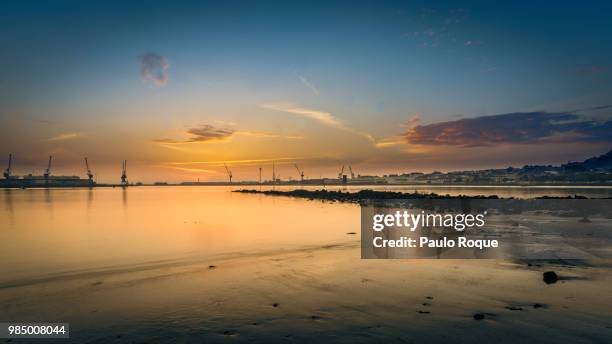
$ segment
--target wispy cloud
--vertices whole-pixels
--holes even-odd
[[[396,135],[398,136],[395,136],[384,138],[375,143],[376,148],[384,148],[392,146],[401,145],[406,145],[406,138],[400,135]]]
[[[165,86],[168,81],[168,75],[167,71],[169,64],[166,58],[155,53],[150,52],[140,56],[139,61],[141,64],[141,76],[145,81],[149,81],[153,82],[156,86]]]
[[[207,169],[195,168],[184,167],[174,166],[170,166],[162,165],[162,167],[186,172],[199,173],[203,173],[212,174],[216,173],[216,171]]]
[[[246,130],[244,131],[240,130],[242,131],[236,131],[235,134],[237,135],[241,135],[258,138],[279,138],[295,140],[298,139],[303,139],[303,136],[297,135],[285,135],[277,134],[269,132],[255,131],[250,131]]]
[[[276,103],[272,104],[260,104],[259,107],[288,113],[300,115],[314,120],[324,125],[332,127],[352,133],[367,138],[369,141],[374,142],[374,138],[370,134],[359,131],[347,126],[341,121],[330,113],[316,110],[299,107],[292,104],[282,103]]]
[[[385,148],[400,145],[406,145],[406,140],[405,135],[401,134],[399,135],[395,135],[390,137],[384,138],[376,142],[375,145],[378,148]],[[420,121],[421,115],[420,113],[416,113],[405,123],[400,123],[400,127],[408,131],[412,130],[419,125]]]
[[[466,46],[474,46],[483,45],[484,43],[484,41],[480,40],[468,40],[464,42],[465,47]]]
[[[281,137],[280,135],[272,133],[267,132],[251,131],[237,131],[236,134],[253,137],[262,138],[276,138]]]
[[[305,137],[301,135],[285,135],[284,138],[294,140],[303,140]]]
[[[75,139],[80,137],[84,134],[75,132],[76,133],[66,133],[60,134],[50,138],[46,140],[48,141],[62,141]]]
[[[165,144],[176,144],[193,143],[206,142],[223,141],[229,139],[236,131],[232,129],[222,128],[217,128],[210,125],[201,125],[203,126],[188,129],[186,133],[192,137],[184,140],[179,140],[167,138],[159,139],[155,139],[154,142]]]
[[[232,121],[214,120],[213,122],[218,125],[223,126],[237,126],[237,123]]]
[[[416,113],[412,115],[412,117],[405,123],[400,123],[400,127],[410,130],[411,130],[417,126],[419,125],[421,119],[421,115],[420,113]]]
[[[308,81],[305,77],[298,75],[299,80],[316,95],[319,95],[319,91],[312,83]]]
[[[296,161],[308,160],[313,158],[295,157],[278,157],[276,158],[254,159],[230,160],[219,160],[201,161],[179,162],[168,162],[167,165],[172,166],[176,166],[203,165],[217,167],[225,165],[223,164],[232,165],[257,165],[270,163],[275,162],[280,164],[287,163],[292,163]]]
[[[274,110],[289,113],[301,115],[310,118],[319,122],[325,125],[333,127],[340,129],[346,129],[345,125],[338,119],[331,114],[331,113],[299,107],[292,104],[282,103],[278,103],[274,104],[260,104],[259,106],[262,108]]]

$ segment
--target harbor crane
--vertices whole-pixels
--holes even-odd
[[[351,166],[349,164],[349,169],[351,177],[351,179],[354,179],[355,177],[355,175],[353,171]]]
[[[44,174],[43,175],[45,180],[48,181],[50,174],[51,168],[52,156],[49,156],[48,165],[46,169]]]
[[[12,162],[12,154],[9,154],[8,166],[3,175],[7,179],[11,178]]]
[[[343,183],[341,184],[346,184],[347,182],[347,177],[344,173],[345,169],[345,165],[343,165],[338,177],[338,179]]]
[[[231,171],[225,163],[224,162],[224,166],[228,175],[229,179],[229,183],[231,184],[232,182],[232,178],[233,176]]]
[[[275,184],[276,182],[275,166],[275,162],[273,160],[272,163],[272,183]]]
[[[126,186],[128,185],[127,172],[127,160],[124,160],[122,164],[122,168],[121,183],[122,186]]]
[[[93,180],[93,175],[91,171],[89,166],[87,157],[84,158],[85,161],[87,173],[88,178],[91,183]]]
[[[299,174],[300,178],[300,182],[303,182],[304,180],[304,172],[301,170],[300,169],[297,164],[294,164],[295,167]]]

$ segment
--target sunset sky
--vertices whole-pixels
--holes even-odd
[[[122,160],[127,158],[130,181],[226,180],[224,162],[233,170],[235,180],[256,179],[260,165],[268,179],[273,159],[281,178],[299,178],[293,164],[299,164],[309,178],[336,176],[344,163],[360,174],[380,174],[413,171],[458,170],[580,160],[612,150],[612,2],[539,2],[434,2],[349,1],[332,4],[325,2],[144,2],[4,1],[0,13],[0,142],[3,170],[8,153],[15,154],[15,174],[42,173],[49,155],[55,156],[56,174],[84,174],[83,157],[87,155],[100,182],[118,181]]]

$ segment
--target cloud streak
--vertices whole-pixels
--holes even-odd
[[[48,141],[63,141],[75,139],[80,137],[83,136],[81,133],[64,133],[50,138],[46,140]]]
[[[574,113],[564,112],[553,113],[540,111],[541,112],[527,112],[511,113],[448,121],[425,125],[417,125],[411,128],[402,135],[408,144],[458,146],[465,147],[492,146],[506,144],[559,143],[580,142],[612,142],[612,120],[600,121],[587,118]]]
[[[213,174],[217,172],[213,170],[212,170],[197,168],[182,167],[176,166],[161,166],[163,167],[185,172],[196,173],[202,173]]]
[[[276,158],[254,159],[230,160],[221,160],[201,161],[179,162],[168,162],[167,165],[174,166],[197,165],[204,165],[208,166],[217,167],[224,166],[225,164],[230,165],[243,165],[248,166],[253,165],[270,164],[274,162],[278,164],[291,163],[298,161],[308,160],[315,158],[293,157],[278,157]]]
[[[238,131],[234,133],[237,135],[241,135],[250,137],[261,138],[279,138],[295,140],[303,139],[303,137],[299,135],[282,135],[268,132],[254,131]]]
[[[139,61],[141,65],[141,76],[143,80],[152,82],[156,85],[161,87],[166,85],[168,81],[168,75],[167,71],[169,64],[166,58],[155,53],[150,52],[140,56]]]
[[[330,113],[296,106],[292,104],[282,103],[278,103],[274,104],[260,104],[259,107],[262,108],[299,115],[312,119],[324,125],[345,131],[367,138],[369,141],[374,142],[374,138],[370,134],[356,130],[346,125],[341,121]]]
[[[313,92],[313,94],[314,94],[318,96],[319,94],[319,90],[311,83],[305,78],[302,76],[298,75],[298,77],[303,84]]]

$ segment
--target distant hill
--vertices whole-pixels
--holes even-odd
[[[596,157],[590,158],[582,162],[574,162],[561,165],[561,169],[568,171],[577,171],[600,170],[612,170],[612,151],[609,152],[600,156]]]

